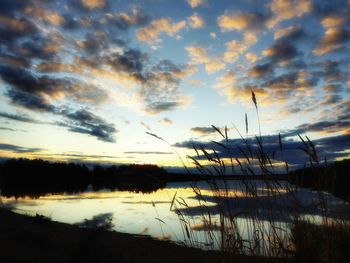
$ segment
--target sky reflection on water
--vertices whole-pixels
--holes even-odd
[[[97,215],[109,213],[113,216],[112,222],[116,231],[137,234],[142,234],[164,239],[170,239],[176,241],[184,241],[184,236],[178,216],[170,206],[174,195],[185,200],[189,207],[180,207],[180,211],[192,220],[192,228],[200,240],[204,238],[204,231],[207,227],[203,222],[202,213],[195,195],[190,183],[170,183],[167,188],[159,190],[150,194],[134,193],[123,191],[111,191],[88,192],[72,195],[48,195],[37,199],[23,198],[18,199],[10,198],[2,198],[3,203],[13,207],[16,212],[31,215],[40,214],[51,218],[52,220],[74,224],[92,218]],[[200,181],[197,186],[201,189],[202,197],[213,217],[213,229],[217,230],[214,222],[219,222],[217,207],[217,201],[221,202],[230,207],[231,210],[225,208],[225,211],[232,211],[238,214],[237,223],[242,232],[247,234],[247,223],[253,215],[264,224],[271,218],[287,226],[291,219],[287,212],[293,210],[293,200],[291,194],[284,191],[285,183],[281,183],[282,188],[276,187],[276,192],[274,196],[269,196],[266,183],[261,181],[250,181],[256,187],[258,194],[258,199],[245,196],[244,185],[238,181],[229,181],[230,192],[224,197],[220,196],[221,200],[214,196],[208,185]],[[303,207],[298,210],[304,217],[316,221],[320,220],[323,210],[316,204],[320,194],[306,189],[299,189],[294,195],[302,202]],[[350,206],[341,200],[325,193],[331,215],[336,217],[349,216],[350,212]]]

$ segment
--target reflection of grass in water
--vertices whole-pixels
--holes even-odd
[[[112,230],[114,226],[113,222],[112,224],[113,218],[113,213],[104,213],[94,216],[90,219],[86,219],[82,222],[77,224],[79,227],[86,228],[98,229],[105,230]]]
[[[219,153],[214,149],[193,146],[196,156],[188,156],[199,172],[203,175],[217,176],[218,180],[211,177],[207,182],[211,190],[213,199],[217,207],[214,211],[200,188],[193,182],[193,188],[200,212],[201,224],[193,217],[183,212],[190,207],[183,198],[174,195],[171,207],[178,215],[187,245],[203,248],[215,248],[235,254],[262,255],[270,257],[292,257],[299,261],[306,262],[315,262],[310,260],[319,259],[321,254],[326,262],[345,262],[337,260],[349,255],[350,251],[350,223],[349,219],[339,218],[331,218],[331,207],[328,207],[328,195],[321,191],[317,192],[317,200],[312,208],[322,211],[321,219],[317,223],[311,219],[307,222],[301,218],[304,210],[313,209],[309,206],[305,207],[301,199],[298,195],[298,186],[286,183],[282,183],[276,179],[276,166],[282,163],[275,158],[275,153],[270,154],[266,152],[264,142],[261,133],[257,99],[252,91],[252,100],[255,106],[259,125],[259,136],[255,136],[255,146],[237,130],[244,146],[236,145],[234,150],[229,139],[227,126],[223,131],[216,127],[212,126],[222,138],[222,141],[213,141],[214,145],[221,148],[229,157],[221,158]],[[320,162],[315,146],[309,138],[299,136],[302,145],[300,154],[308,156],[308,166],[315,173],[315,177],[322,180],[323,176],[317,175],[318,169],[313,168],[328,165],[324,162]],[[229,175],[233,177],[239,174],[244,175],[242,192],[232,191],[228,178],[219,176]],[[255,209],[238,210],[234,200],[243,197],[250,201]],[[264,184],[263,192],[268,198],[260,198],[261,191],[250,177],[259,175]],[[278,138],[279,151],[282,157],[284,148],[281,134]],[[275,210],[276,201],[285,202],[286,209]],[[324,185],[317,181],[312,189],[317,190],[324,189]],[[243,158],[235,158],[234,151],[238,151]],[[289,163],[284,161],[285,171],[289,172]],[[338,234],[336,238],[330,236],[333,230]],[[248,134],[248,119],[246,115],[246,134]],[[290,222],[278,220],[285,217],[289,218]],[[149,134],[159,139],[166,141],[154,134]],[[289,198],[280,198],[286,194]]]

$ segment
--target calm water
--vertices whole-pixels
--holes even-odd
[[[205,242],[202,212],[190,183],[169,183],[167,188],[159,190],[150,194],[136,193],[125,191],[88,191],[78,194],[48,195],[37,199],[23,198],[18,199],[1,197],[2,202],[6,205],[12,206],[17,213],[33,215],[38,214],[49,217],[53,220],[72,224],[81,222],[85,219],[90,219],[95,216],[108,214],[113,217],[114,230],[121,232],[149,235],[162,239],[170,239],[176,241],[184,241],[187,237],[181,226],[178,214],[171,207],[172,199],[175,193],[178,201],[177,205],[181,212],[191,223],[191,229],[198,240]],[[258,181],[249,181],[249,185],[257,189],[259,198],[254,200],[246,195],[246,185],[239,181],[230,181],[227,197],[216,198],[206,182],[200,182],[196,184],[201,190],[202,201],[206,205],[213,216],[212,221],[213,227],[219,220],[217,203],[225,199],[225,211],[230,211],[236,213],[237,223],[243,236],[249,236],[249,222],[251,212],[263,225],[272,219],[286,227],[292,221],[289,212],[298,209],[298,213],[303,217],[318,222],[325,210],[318,205],[320,194],[306,189],[300,189],[292,193],[285,192],[286,182],[279,182],[280,185],[273,185],[276,190],[271,196],[271,191],[266,191],[269,187],[266,182]],[[341,200],[328,194],[323,194],[327,204],[327,211],[331,217],[338,217],[348,216],[350,211],[349,205]],[[295,207],[293,200],[297,199],[302,203],[302,207]],[[184,200],[188,206],[180,205]],[[225,191],[224,185],[218,187]]]

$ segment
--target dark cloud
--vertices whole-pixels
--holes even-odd
[[[148,113],[153,114],[157,114],[164,111],[168,111],[173,110],[177,108],[183,104],[179,101],[170,101],[164,102],[158,101],[157,102],[156,97],[149,97],[145,99],[146,103],[146,107],[145,109]]]
[[[343,98],[338,94],[329,94],[325,96],[324,99],[321,103],[321,105],[327,105],[325,106],[333,105],[337,104],[341,102]]]
[[[47,103],[43,97],[42,96],[38,96],[34,94],[28,92],[24,92],[19,90],[9,90],[6,95],[10,98],[15,105],[18,105],[32,110],[39,111],[53,112],[55,111],[55,107]]]
[[[58,122],[57,125],[67,127],[70,131],[90,135],[95,137],[102,141],[109,142],[115,142],[115,138],[114,135],[117,131],[113,124],[108,123],[100,117],[84,109],[74,111],[66,109],[63,109],[56,113],[66,118],[66,122]]]
[[[2,65],[14,67],[24,67],[22,68],[28,67],[30,66],[30,62],[26,59],[22,57],[15,56],[11,55],[4,54],[0,55],[0,65]]]
[[[347,8],[343,8],[346,7],[348,3],[347,0],[335,0],[329,1],[319,0],[315,0],[314,2],[313,13],[321,17],[327,16],[333,14],[338,14],[343,13],[347,11]]]
[[[273,65],[270,63],[266,63],[264,64],[260,64],[256,65],[249,70],[249,75],[256,78],[260,78],[263,77],[268,74],[273,72]]]
[[[51,78],[48,76],[42,76],[38,77],[30,72],[30,71],[19,68],[17,68],[2,66],[0,69],[0,76],[2,80],[9,84],[11,89],[23,92],[29,93],[40,96],[40,94],[44,94],[53,96],[57,93],[67,88],[70,83],[65,79],[61,79]]]
[[[162,118],[164,119],[161,119],[157,122],[161,124],[169,125],[173,124],[173,121],[171,119],[167,118]]]
[[[19,122],[36,123],[40,123],[39,121],[27,116],[24,114],[15,114],[3,112],[0,112],[0,116],[1,118],[5,118],[10,120],[21,121]]]
[[[22,130],[16,129],[5,127],[0,127],[0,130],[3,130],[17,132],[17,131],[24,132],[28,132],[26,130]]]
[[[13,10],[23,10],[25,6],[27,6],[30,2],[30,0],[26,1],[20,0],[2,0],[1,3],[0,14],[11,14],[15,11]]]
[[[313,51],[314,54],[318,56],[324,55],[333,51],[338,50],[344,48],[346,43],[350,40],[350,31],[345,28],[341,28],[331,27],[326,30],[325,34],[321,39],[319,44]]]
[[[126,31],[133,26],[146,26],[149,22],[151,17],[144,13],[141,7],[133,6],[126,12],[117,12],[111,8],[107,1],[97,0],[67,1],[67,11],[56,8],[58,3],[51,3],[44,1],[28,1],[24,2],[15,0],[11,2],[7,1],[1,3],[1,7],[6,10],[6,15],[0,17],[0,38],[2,45],[0,45],[0,77],[7,85],[7,91],[5,95],[15,104],[32,110],[49,112],[58,115],[56,105],[64,99],[72,103],[90,103],[90,105],[100,103],[107,99],[107,93],[99,87],[82,82],[82,78],[90,78],[94,76],[120,79],[121,89],[129,89],[129,86],[137,86],[132,88],[146,112],[153,114],[174,109],[184,104],[186,99],[180,92],[178,87],[186,69],[176,65],[169,61],[160,61],[151,57],[151,55],[134,48],[130,48],[130,43],[120,39],[125,37],[121,31]],[[56,30],[46,30],[54,24]],[[71,57],[71,61],[61,59]],[[79,29],[79,34],[73,29]]]
[[[286,41],[293,42],[302,39],[306,36],[306,32],[305,31],[301,25],[295,25],[289,27],[280,29],[275,32],[275,39],[279,39],[279,41],[284,40],[282,41]]]
[[[126,30],[130,28],[132,26],[146,26],[150,21],[150,17],[144,13],[142,9],[139,7],[135,6],[129,13],[115,13],[113,14],[109,13],[105,15],[106,23],[107,21],[109,25],[112,25],[116,26],[119,30]]]
[[[76,30],[80,28],[80,24],[78,20],[70,15],[64,15],[64,20],[61,26],[65,30]]]
[[[317,66],[320,66],[321,70],[320,74],[319,72],[319,77],[323,77],[327,82],[340,81],[344,81],[346,78],[346,74],[344,71],[343,66],[344,68],[344,62],[342,61],[330,60],[326,60],[317,64]]]
[[[328,133],[332,132],[343,131],[347,129],[350,129],[350,119],[345,120],[341,120],[335,119],[337,120],[325,121],[321,121],[314,123],[308,124],[310,123],[303,124],[297,127],[296,129],[301,131],[305,133],[308,132],[328,132]]]
[[[191,131],[195,133],[204,134],[209,134],[217,132],[213,127],[195,127],[191,128]]]
[[[65,122],[50,123],[42,122],[34,120],[30,118],[22,117],[10,114],[0,113],[0,117],[2,117],[18,121],[42,124],[49,124],[56,125],[68,128],[68,130],[79,133],[86,134],[93,136],[102,141],[109,142],[115,142],[115,138],[114,135],[117,131],[113,124],[108,123],[101,118],[86,110],[79,110],[75,111],[69,110],[61,110],[53,106],[46,104],[39,100],[40,97],[36,97],[27,93],[16,92],[13,96],[18,96],[13,99],[17,102],[16,103],[27,108],[35,110],[43,111],[47,111],[60,116],[64,117]]]
[[[328,93],[335,93],[340,92],[342,88],[341,85],[337,84],[329,84],[331,85],[327,85],[323,87],[324,91]]]
[[[269,88],[269,89],[280,90],[292,90],[296,87],[298,78],[298,76],[296,72],[290,72],[292,73],[287,73],[280,75],[276,77],[271,78],[264,83],[263,86]]]
[[[170,61],[166,60],[160,60],[157,64],[146,70],[143,74],[141,85],[139,92],[139,97],[143,99],[144,103],[144,108],[148,113],[153,114],[157,114],[161,112],[166,111],[172,110],[181,106],[187,103],[188,98],[182,95],[179,90],[179,84],[182,78],[188,74],[189,74],[188,69],[185,65],[182,69]]]
[[[283,40],[276,41],[274,44],[263,51],[263,54],[270,59],[275,62],[287,62],[295,58],[300,54],[297,49],[295,45],[287,39],[281,39]]]
[[[146,63],[147,61],[147,55],[137,50],[133,49],[130,49],[126,50],[122,53],[116,53],[112,54],[109,56],[104,58],[104,63],[111,66],[114,70],[119,71],[127,72],[128,73],[135,76],[141,76],[143,71],[145,61]]]
[[[271,158],[275,152],[275,159],[281,161],[288,161],[288,163],[297,167],[304,165],[309,160],[309,156],[304,153],[300,148],[304,147],[303,143],[298,139],[296,140],[287,137],[298,135],[297,134],[307,130],[311,131],[311,127],[302,126],[299,130],[293,130],[282,136],[282,153],[280,150],[278,135],[270,135],[262,136],[263,147],[265,151]],[[234,157],[235,158],[241,158],[245,159],[247,155],[249,156],[250,154],[246,144],[242,139],[230,139],[227,145],[224,140],[220,142],[231,150],[228,150],[213,142],[189,141],[174,144],[175,147],[179,147],[191,149],[195,147],[199,149],[202,147],[209,151],[213,149],[215,150],[220,158]],[[322,158],[326,156],[329,160],[333,160],[336,158],[347,157],[347,153],[343,152],[350,147],[350,134],[336,136],[323,138],[312,141],[316,146],[318,156]],[[246,141],[255,157],[259,152],[259,148],[257,140],[254,138],[247,138]],[[203,155],[198,158],[204,160],[207,158]],[[244,150],[247,154],[243,154],[240,149]],[[314,126],[315,130],[321,127]]]
[[[43,149],[39,148],[35,148],[25,147],[9,144],[0,144],[0,150],[5,151],[7,151],[17,153],[33,153],[43,151]]]
[[[32,36],[37,36],[38,32],[38,30],[36,26],[32,22],[25,18],[19,18],[9,15],[7,16],[5,15],[0,17],[0,37],[1,43],[2,43],[9,46],[14,44],[16,41],[24,38],[29,35]]]

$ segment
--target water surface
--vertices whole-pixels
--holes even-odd
[[[3,203],[12,207],[17,213],[34,215],[38,214],[48,217],[53,220],[73,224],[78,223],[95,216],[108,214],[112,217],[113,229],[120,232],[148,235],[162,239],[170,239],[178,242],[185,241],[188,237],[179,218],[179,211],[189,223],[192,238],[203,243],[211,243],[205,236],[205,231],[208,227],[208,222],[203,222],[203,207],[199,206],[196,194],[191,183],[168,183],[167,187],[148,194],[123,191],[90,191],[74,194],[47,195],[36,199],[28,198],[1,198]],[[220,210],[222,216],[229,216],[224,213],[235,213],[235,218],[242,235],[249,239],[249,231],[255,231],[250,224],[251,216],[266,228],[271,219],[286,228],[293,220],[292,213],[296,212],[301,216],[315,222],[320,222],[325,212],[325,208],[319,205],[320,193],[305,189],[300,189],[290,192],[285,190],[289,183],[282,181],[273,184],[273,191],[271,191],[271,182],[265,182],[256,180],[245,182],[232,180],[227,183],[219,182],[216,194],[211,191],[210,186],[205,182],[198,182],[196,186],[200,191],[202,205],[204,201],[207,209],[205,213],[210,212],[211,216],[210,225],[215,232],[220,220],[218,203],[225,206]],[[322,197],[326,202],[328,215],[334,218],[338,218],[348,216],[350,209],[348,204],[337,198],[325,193],[321,193]],[[247,188],[253,187],[257,191],[255,199],[247,194]],[[174,203],[178,209],[177,213],[171,204],[175,194],[178,201]],[[303,205],[295,205],[296,199]],[[222,191],[226,194],[217,195],[218,191]]]

